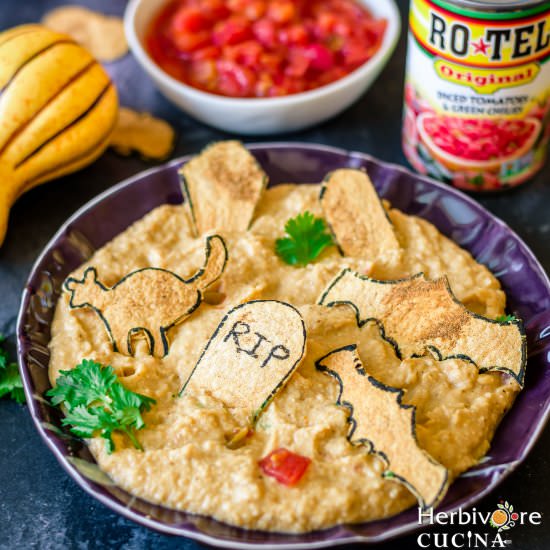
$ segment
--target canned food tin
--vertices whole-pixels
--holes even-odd
[[[550,134],[550,2],[507,0],[411,0],[403,132],[403,146],[405,154],[415,169],[466,190],[490,191],[519,185],[535,174],[544,165]]]

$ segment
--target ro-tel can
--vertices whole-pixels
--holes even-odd
[[[550,137],[550,1],[488,0],[411,0],[410,20],[403,132],[403,150],[415,169],[466,190],[489,191],[520,185],[543,167]]]

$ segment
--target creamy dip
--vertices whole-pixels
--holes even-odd
[[[274,254],[274,240],[282,234],[285,221],[306,210],[321,216],[318,185],[282,185],[267,190],[257,208],[251,231],[240,234],[220,233],[226,241],[230,257],[218,291],[226,298],[205,303],[179,326],[170,329],[171,350],[163,360],[149,356],[144,345],[137,344],[135,358],[115,353],[101,322],[93,310],[70,310],[66,293],[59,300],[52,328],[50,375],[53,384],[60,370],[71,369],[85,357],[113,366],[128,389],[156,398],[157,404],[144,417],[147,427],[137,433],[145,451],[136,450],[123,435],[115,434],[116,451],[109,456],[100,437],[90,440],[90,448],[100,467],[121,487],[148,501],[216,518],[241,527],[284,532],[303,532],[347,522],[363,522],[393,515],[415,503],[414,497],[398,482],[381,477],[385,464],[362,448],[348,443],[347,410],[336,406],[337,382],[315,370],[314,362],[336,348],[356,343],[363,363],[371,375],[386,384],[405,389],[404,403],[416,405],[417,435],[420,446],[449,470],[452,478],[476,464],[487,452],[496,427],[520,389],[515,381],[498,373],[479,374],[474,364],[457,359],[438,361],[430,357],[398,360],[392,347],[381,338],[377,326],[369,324],[359,330],[352,311],[345,306],[330,308],[315,305],[323,289],[345,266],[378,279],[400,279],[422,271],[430,278],[447,274],[453,292],[470,310],[494,318],[504,313],[505,297],[497,278],[428,222],[387,207],[404,253],[372,260],[342,258],[334,246],[326,250],[317,262],[300,269],[286,265]],[[228,449],[227,440],[246,423],[249,411],[228,408],[205,392],[195,391],[177,397],[207,341],[226,312],[236,304],[256,298],[284,300],[299,308],[307,328],[307,352],[301,365],[261,417],[253,435],[239,449]],[[78,277],[89,264],[96,267],[101,281],[110,287],[132,270],[149,266],[162,267],[187,278],[203,263],[204,237],[194,239],[183,206],[165,206],[155,209],[94,254],[91,260],[74,272]],[[313,461],[298,485],[291,489],[262,474],[257,462],[279,446],[308,457]]]

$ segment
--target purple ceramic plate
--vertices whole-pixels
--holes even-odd
[[[176,169],[187,157],[130,178],[97,197],[74,214],[61,228],[46,247],[33,268],[23,294],[18,323],[18,356],[30,412],[40,435],[68,473],[83,489],[113,510],[138,523],[165,533],[184,536],[217,546],[240,548],[253,548],[267,545],[282,548],[319,548],[353,542],[374,543],[393,538],[418,529],[416,509],[411,509],[389,519],[360,525],[340,526],[324,531],[301,535],[282,535],[237,529],[208,518],[170,510],[135,498],[115,486],[87,478],[81,461],[94,462],[85,445],[65,436],[61,430],[60,412],[48,405],[42,396],[50,386],[47,371],[49,356],[50,325],[62,282],[68,273],[90,257],[92,253],[153,208],[164,203],[179,204],[182,200]],[[495,487],[525,459],[548,419],[550,407],[550,282],[539,263],[525,244],[510,228],[468,197],[449,187],[411,173],[397,166],[382,163],[364,154],[320,146],[294,143],[252,145],[250,149],[270,176],[272,185],[284,182],[319,182],[329,171],[342,167],[366,168],[380,194],[406,213],[418,215],[434,223],[440,231],[468,250],[499,278],[508,296],[510,310],[525,320],[528,339],[529,358],[525,386],[513,408],[500,425],[489,453],[483,463],[472,469],[453,484],[439,510],[448,511],[472,505]]]

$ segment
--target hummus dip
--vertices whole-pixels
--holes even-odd
[[[487,453],[496,427],[521,388],[514,379],[495,372],[480,374],[474,364],[458,359],[438,361],[431,357],[400,360],[373,323],[359,329],[351,307],[327,308],[315,304],[328,283],[345,267],[378,279],[401,279],[423,271],[429,279],[447,274],[453,292],[470,310],[494,318],[504,313],[505,297],[495,276],[426,221],[387,207],[404,254],[371,261],[342,257],[334,246],[326,250],[316,262],[300,269],[284,264],[274,253],[274,243],[288,219],[307,210],[321,217],[318,185],[287,185],[267,189],[258,205],[250,231],[241,234],[219,232],[228,245],[229,260],[218,289],[182,324],[170,329],[171,352],[162,360],[148,355],[145,345],[137,344],[135,358],[115,353],[101,322],[92,310],[70,310],[67,293],[60,298],[52,327],[50,377],[54,384],[60,370],[71,369],[86,357],[114,367],[125,387],[154,398],[158,404],[143,415],[147,426],[137,434],[145,451],[136,450],[122,434],[114,434],[116,451],[109,456],[100,437],[88,441],[98,464],[119,486],[145,500],[176,509],[207,515],[240,527],[281,532],[304,532],[348,522],[364,522],[393,515],[413,505],[416,499],[401,483],[381,477],[385,466],[378,457],[348,442],[347,410],[336,405],[338,383],[315,369],[315,361],[338,347],[356,343],[362,362],[377,380],[406,391],[402,402],[416,406],[416,428],[419,445],[448,469],[452,479],[475,464]],[[214,329],[231,306],[256,298],[282,300],[299,308],[307,327],[307,348],[305,358],[287,384],[262,415],[253,434],[238,449],[228,449],[227,442],[247,421],[248,411],[229,409],[204,391],[177,396]],[[110,287],[130,271],[150,266],[165,268],[187,278],[203,263],[204,238],[192,238],[190,223],[182,205],[158,207],[111,241],[73,274],[79,278],[87,266],[94,265],[102,282]],[[313,461],[297,486],[289,488],[262,474],[257,463],[270,452],[282,446]]]

